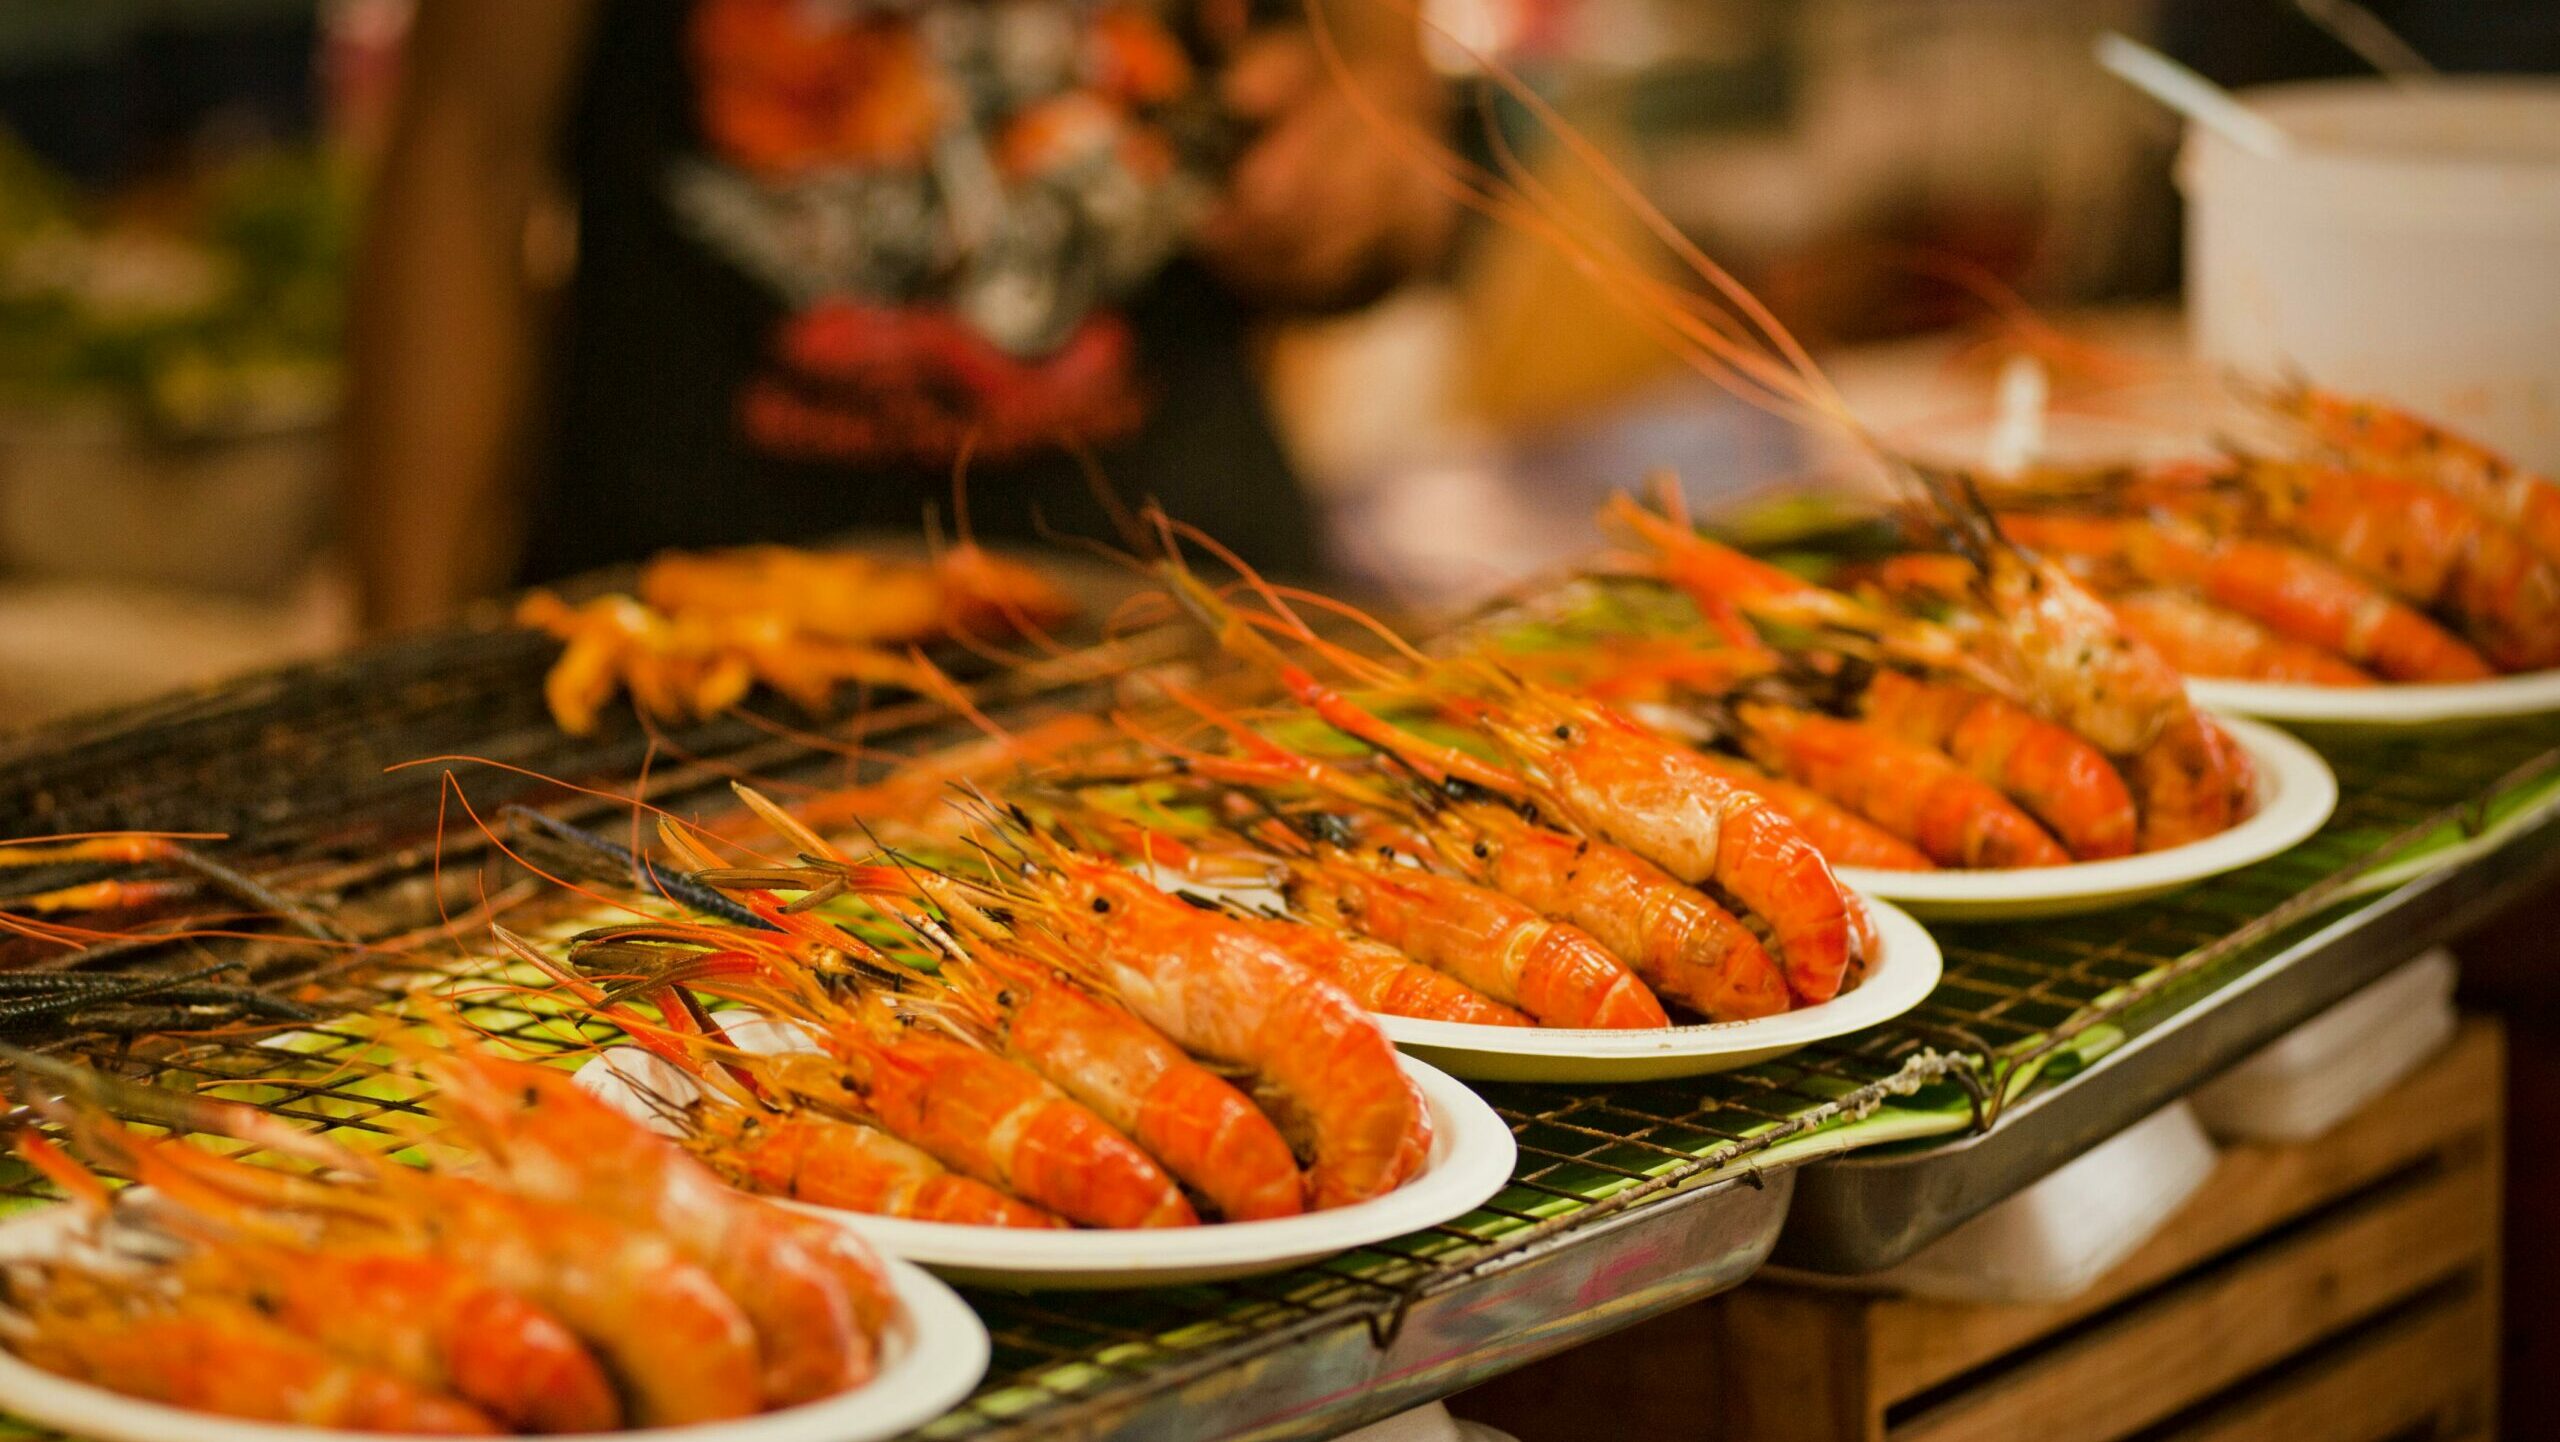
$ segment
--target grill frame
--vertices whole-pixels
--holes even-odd
[[[2340,819],[2300,853],[2125,915],[2037,925],[2037,948],[1992,945],[2017,925],[1941,926],[1949,969],[1938,995],[1900,1024],[1724,1077],[1604,1088],[1484,1087],[1523,1145],[1521,1171],[1479,1219],[1278,1276],[1216,1286],[1063,1300],[972,1293],[998,1340],[998,1370],[978,1396],[925,1435],[1000,1438],[1212,1435],[1249,1428],[1305,1436],[1349,1426],[1739,1281],[1769,1252],[1793,1190],[1882,1163],[1852,1158],[1798,1177],[1797,1163],[1842,1137],[1836,1125],[1908,1099],[1947,1103],[1913,1124],[1976,1134],[1919,1156],[1940,1159],[2004,1136],[2000,1121],[2056,1114],[2052,1098],[2106,1093],[2091,1081],[2144,1048],[2091,1058],[2077,1081],[2030,1087],[2036,1072],[2083,1059],[2100,1028],[2164,1035],[2221,1008],[2251,975],[2313,976],[2344,939],[2373,936],[2408,900],[2491,874],[2522,842],[2357,906],[2307,939],[2297,934],[2365,873],[2447,823],[2458,823],[2527,766],[2536,785],[2560,769],[2560,737],[2491,730],[2452,751],[2403,742],[2348,743]],[[466,909],[478,899],[472,865],[493,862],[485,837],[449,832],[439,874],[419,827],[446,793],[436,769],[366,775],[363,764],[427,738],[462,734],[508,763],[593,778],[631,777],[653,756],[652,742],[627,725],[590,744],[559,739],[528,705],[545,652],[492,630],[267,675],[183,700],[0,744],[0,806],[52,793],[31,831],[168,822],[183,804],[214,804],[254,831],[222,855],[367,936],[414,934],[439,901]],[[221,1087],[310,1123],[378,1134],[417,1106],[353,1067],[321,1080],[279,1083],[276,1048],[203,1040],[60,1047],[160,1082]],[[690,804],[712,796],[733,770],[825,781],[846,768],[801,742],[732,720],[670,738],[690,759],[651,767],[651,796]],[[271,987],[388,998],[376,966],[269,939],[214,944]],[[1072,704],[1096,676],[1175,654],[1140,640],[999,687],[991,703]],[[473,777],[467,785],[483,816],[498,799],[529,799],[590,824],[620,809],[614,800]],[[918,705],[868,711],[852,732],[866,744],[907,744],[949,735]],[[316,782],[274,805],[241,792],[301,760]],[[149,774],[128,790],[62,797],[138,758]],[[2295,986],[2259,1023],[2308,1014],[2330,987]],[[334,1042],[332,1061],[373,1048],[374,1036],[303,1027]],[[263,770],[224,766],[246,739],[278,750]],[[2547,814],[2532,845],[2560,859],[2560,826]],[[78,963],[123,968],[145,958],[128,949]],[[1344,1374],[1366,1375],[1369,1391],[1331,1385]]]

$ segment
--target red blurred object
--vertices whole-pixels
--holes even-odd
[[[948,455],[965,440],[990,457],[1013,455],[1068,433],[1089,444],[1110,440],[1133,430],[1143,415],[1144,399],[1132,381],[1135,336],[1120,315],[1100,314],[1087,318],[1058,350],[1034,360],[1007,355],[950,311],[937,308],[888,308],[847,300],[822,302],[787,322],[776,343],[784,373],[760,378],[742,395],[742,419],[752,441],[777,453],[807,458]]]

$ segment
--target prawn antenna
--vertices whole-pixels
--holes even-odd
[[[1091,448],[1079,437],[1069,437],[1064,446],[1073,459],[1088,490],[1120,536],[1132,556],[1144,556],[1149,548],[1149,535],[1121,496]]]
[[[0,1042],[0,1059],[25,1077],[39,1079],[56,1089],[60,1098],[102,1111],[185,1131],[228,1136],[289,1156],[341,1171],[371,1172],[371,1165],[356,1154],[245,1105],[179,1094]],[[54,1100],[22,1092],[34,1108],[43,1111]]]
[[[744,781],[732,781],[732,791],[747,808],[801,855],[830,860],[844,859],[837,849],[784,807]],[[866,823],[864,827],[866,836],[870,834]]]
[[[1894,457],[1894,463],[1915,479],[1935,504],[1936,520],[1953,548],[1978,569],[1989,566],[1995,553],[2008,547],[1977,485],[1967,475],[1908,457]]]
[[[663,873],[653,861],[610,839],[527,806],[510,804],[497,814],[548,839],[561,859],[580,861],[595,879],[623,881],[672,902],[732,924],[757,929],[772,929],[751,912],[727,897],[684,876]]]

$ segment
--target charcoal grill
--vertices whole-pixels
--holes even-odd
[[[1795,1191],[1845,1169],[1800,1162],[1861,1140],[2001,1129],[1995,1124],[2109,1065],[2103,1043],[2212,1013],[2270,967],[2307,971],[2302,948],[2385,927],[2442,875],[2371,898],[2354,892],[2377,868],[2487,820],[2492,799],[2528,794],[2551,779],[2560,738],[2547,723],[2475,732],[2459,745],[2374,740],[2334,749],[2347,802],[2320,836],[2284,857],[2132,912],[2022,926],[1945,927],[1947,981],[1904,1022],[1733,1074],[1625,1087],[1485,1087],[1520,1141],[1519,1170],[1493,1203],[1455,1223],[1276,1276],[1223,1284],[1118,1294],[970,1295],[996,1338],[994,1367],[982,1391],[923,1435],[1007,1439],[1325,1435],[1444,1393],[1733,1284],[1763,1261]],[[448,827],[439,868],[433,839],[446,768],[383,769],[422,754],[467,753],[574,780],[625,789],[647,763],[651,801],[679,809],[720,805],[732,774],[841,784],[862,768],[776,725],[734,719],[652,739],[626,720],[583,742],[554,733],[534,698],[548,648],[506,631],[448,635],[282,672],[0,743],[0,825],[13,835],[135,825],[236,831],[221,855],[371,941],[418,934],[509,890],[518,878],[471,831]],[[373,1030],[327,1023],[297,1031],[289,1048],[240,1036],[67,1039],[61,1048],[170,1086],[208,1089],[360,1137],[415,1111],[418,1097],[378,1072]],[[255,939],[190,945],[235,957],[265,983],[348,1015],[396,999],[411,977],[368,957]],[[988,688],[998,714],[1096,704],[1095,679],[1173,649],[1143,636],[1015,674]],[[516,800],[596,823],[617,803],[515,774],[455,765],[480,815]],[[836,734],[883,751],[919,747],[952,734],[930,707],[888,703]],[[2494,892],[2544,873],[2556,828],[2537,822],[2508,852],[2533,851],[2531,869],[2474,859],[2455,871]],[[152,962],[150,947],[42,956],[42,965],[128,967]],[[557,1033],[512,1009],[480,1015],[493,1030],[538,1047]],[[2307,1014],[2317,996],[2307,989],[2257,1018]]]

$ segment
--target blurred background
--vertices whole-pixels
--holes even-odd
[[[369,179],[380,167],[414,17],[409,0],[15,0],[0,9],[0,726],[344,645],[359,629],[338,543],[350,276]],[[1618,159],[1675,224],[1765,298],[1877,420],[1908,421],[1988,380],[1986,289],[2008,290],[2134,354],[2175,355],[2179,255],[2173,121],[2089,63],[2090,36],[2103,27],[2150,38],[2230,83],[2352,70],[2355,60],[2277,0],[1428,0],[1432,22],[1466,42],[1432,47],[1459,143],[1485,155],[1499,141],[1642,256],[1665,254],[1555,155],[1522,105],[1487,86],[1475,57],[1493,55]],[[1342,576],[1417,602],[1456,600],[1581,549],[1595,500],[1667,465],[1701,498],[1784,484],[1821,467],[1798,432],[1708,387],[1518,231],[1476,218],[1419,281],[1351,312],[1258,324],[1250,353],[1290,458],[1315,501],[1324,563]],[[2403,34],[2448,69],[2547,68],[2560,44],[2559,6],[2382,5]],[[557,194],[526,223],[535,285],[565,286],[576,264],[577,196]],[[505,546],[524,521],[495,516],[491,545]]]

